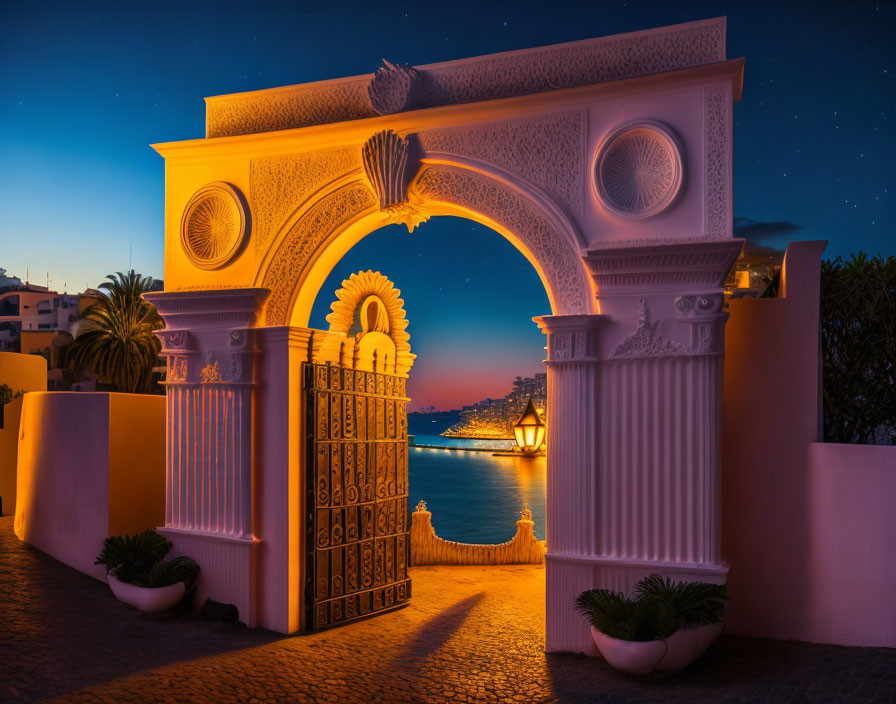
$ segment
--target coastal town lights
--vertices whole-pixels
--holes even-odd
[[[530,397],[522,414],[513,427],[515,440],[521,451],[525,454],[534,454],[539,451],[544,442],[546,426]]]

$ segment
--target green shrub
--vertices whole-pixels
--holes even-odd
[[[192,589],[199,571],[198,563],[187,557],[178,557],[167,561],[163,559],[173,546],[169,540],[152,529],[149,529],[133,536],[113,536],[105,539],[101,553],[97,557],[95,563],[104,565],[108,574],[112,575],[120,581],[143,587],[161,587],[184,581],[188,591]]]
[[[14,391],[8,384],[0,384],[0,405],[4,405],[9,403],[20,397],[25,393],[21,390]]]
[[[636,583],[632,598],[621,593],[602,589],[596,589],[583,592],[576,600],[576,607],[596,629],[613,638],[631,641],[646,641],[666,638],[680,628],[718,623],[724,621],[726,595],[725,586],[700,582],[674,582],[657,574],[652,574]]]
[[[869,257],[861,251],[846,262],[840,258],[821,262],[821,332],[824,441],[829,442],[875,444],[896,444],[896,257]]]
[[[193,559],[183,556],[168,560],[164,560],[153,565],[147,573],[136,581],[137,586],[148,587],[163,587],[183,581],[188,592],[192,589],[199,572],[198,564]]]

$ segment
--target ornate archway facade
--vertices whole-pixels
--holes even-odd
[[[413,226],[433,215],[456,214],[487,224],[511,240],[538,270],[553,309],[535,320],[548,337],[547,649],[592,651],[587,630],[572,608],[577,593],[596,586],[624,589],[653,570],[678,578],[724,581],[727,569],[720,556],[720,423],[725,314],[721,286],[742,244],[732,237],[731,175],[732,105],[741,95],[743,61],[726,61],[724,18],[628,34],[419,67],[386,64],[374,74],[207,99],[207,138],[154,146],[166,161],[165,292],[148,295],[165,319],[163,352],[168,360],[167,536],[203,566],[203,595],[235,605],[246,623],[288,633],[305,627],[302,605],[308,576],[301,558],[307,538],[302,482],[307,417],[300,392],[302,363],[349,363],[346,331],[307,328],[312,302],[331,268],[356,241],[388,222]]]

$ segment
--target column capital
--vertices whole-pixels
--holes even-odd
[[[559,315],[539,316],[532,319],[548,338],[548,358],[545,363],[594,362],[599,360],[599,349],[598,330],[606,321],[606,316],[582,314],[584,315]]]
[[[727,317],[722,286],[743,246],[743,239],[727,239],[719,241],[687,241],[615,245],[611,243],[588,250],[584,258],[598,289],[597,296],[601,311],[612,319],[601,339],[602,358],[609,360],[722,354],[724,323]]]
[[[268,289],[246,288],[172,292],[159,292],[143,294],[146,300],[155,305],[167,326],[155,333],[162,341],[161,356],[167,358],[166,384],[226,384],[247,385],[252,383],[254,344],[252,332],[264,301],[269,293]]]

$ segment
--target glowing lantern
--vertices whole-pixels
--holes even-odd
[[[522,414],[513,427],[516,443],[524,454],[533,454],[538,452],[544,442],[546,427],[537,410],[531,398],[530,398]]]

